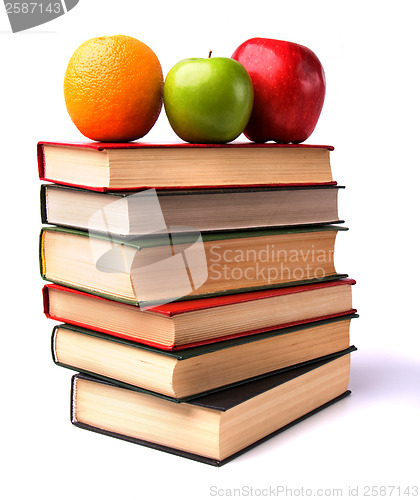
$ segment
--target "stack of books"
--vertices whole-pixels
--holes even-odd
[[[340,188],[332,177],[329,146],[236,143],[221,145],[159,144],[38,143],[38,159],[41,188],[42,227],[40,242],[41,274],[48,283],[43,288],[45,315],[60,322],[53,327],[52,350],[55,364],[80,372],[72,376],[71,415],[76,426],[219,466],[239,454],[349,394],[350,354],[354,349],[349,334],[351,319],[358,316],[352,305],[352,279],[335,271],[334,246],[337,233],[345,230],[338,216],[337,199]]]

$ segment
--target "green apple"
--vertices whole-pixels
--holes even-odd
[[[185,141],[195,143],[224,143],[232,141],[242,133],[250,118],[253,106],[253,86],[250,76],[241,63],[230,58],[220,57],[211,58],[209,54],[209,58],[193,58],[180,61],[169,71],[164,84],[164,106],[170,125],[178,136]]]

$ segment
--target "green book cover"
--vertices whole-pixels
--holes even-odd
[[[303,276],[270,281],[264,269],[269,269],[269,263],[275,271],[283,265],[277,256],[277,260],[269,255],[268,260],[260,261],[263,272],[259,273],[260,282],[253,275],[241,281],[236,280],[233,274],[219,281],[220,269],[215,270],[215,264],[209,258],[222,260],[226,255],[233,256],[228,262],[229,267],[236,267],[243,273],[233,252],[237,252],[240,258],[253,259],[254,247],[267,252],[282,252],[281,237],[295,235],[298,246],[300,235],[309,234],[314,235],[347,231],[345,227],[329,225],[275,229],[259,229],[243,231],[198,233],[157,234],[138,238],[92,233],[81,230],[54,226],[42,228],[40,238],[40,268],[43,279],[110,299],[132,304],[142,304],[150,306],[178,300],[188,300],[197,298],[231,294],[255,290],[300,285],[337,279],[347,277],[347,274],[340,274],[332,270],[313,277],[311,268],[307,273],[309,277]],[[137,250],[141,261],[142,250],[147,250],[149,256],[154,255],[154,249],[171,249],[173,256],[182,256],[186,264],[189,247],[202,245],[202,262],[212,274],[208,273],[208,278],[197,285],[195,281],[189,292],[181,296],[165,295],[145,298],[133,290],[133,297],[120,297],[111,290],[100,290],[85,285],[83,279],[79,282],[70,282],[64,279],[49,276],[46,270],[45,247],[45,235],[56,233],[63,235],[71,235],[96,242],[106,242],[108,249],[119,251],[123,247]],[[307,241],[301,264],[316,264],[310,260],[314,245]],[[252,271],[259,267],[260,263],[256,258],[245,262]],[[328,250],[329,266],[333,268],[332,258],[333,244],[330,238]],[[141,269],[143,264],[137,264],[128,271],[133,284],[131,269]],[[164,287],[170,287],[171,279],[169,274]],[[224,255],[215,255],[211,252],[216,249]],[[321,242],[316,252],[324,251]],[[184,269],[191,268],[189,260]],[[312,243],[318,242],[318,238],[312,238]],[[157,286],[151,279],[149,285]],[[259,238],[268,238],[259,243]],[[242,239],[247,239],[246,243],[241,243]],[[77,260],[74,265],[77,271]],[[92,266],[95,267],[96,263],[92,261]],[[159,289],[154,292],[160,294]],[[136,297],[142,297],[139,301]]]

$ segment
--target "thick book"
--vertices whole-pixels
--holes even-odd
[[[148,394],[82,375],[76,375],[72,377],[71,422],[78,427],[216,466],[220,466],[318,411],[341,399],[349,394],[350,354],[354,347],[325,359],[191,400],[187,402],[176,403]]]
[[[358,315],[349,315],[263,333],[171,352],[132,342],[83,328],[64,324],[55,326],[53,330],[52,341],[53,360],[62,366],[147,390],[180,401],[223,387],[228,386],[331,354],[348,348],[350,344],[349,337],[350,321]]]
[[[337,202],[340,186],[272,187],[178,190],[158,190],[153,192],[158,204],[150,204],[147,191],[115,191],[104,193],[54,184],[42,184],[41,189],[41,211],[43,223],[97,231],[106,231],[123,235],[135,235],[142,231],[145,221],[154,217],[158,206],[162,213],[167,225],[172,231],[179,227],[188,226],[201,231],[221,231],[265,227],[275,227],[335,223],[344,222],[339,219]],[[95,217],[100,212],[104,217]]]
[[[334,247],[337,232],[347,228],[327,225],[282,229],[240,231],[224,233],[161,234],[155,237],[124,238],[66,228],[44,227],[41,232],[40,245],[41,275],[45,280],[105,297],[147,307],[175,300],[234,293],[331,280],[346,276],[337,274],[334,264]]]
[[[288,184],[294,185],[334,183],[332,176],[330,157],[331,146],[299,144],[295,145],[271,143],[194,144],[185,143],[157,144],[135,142],[126,144],[116,143],[65,143],[39,142],[38,148],[39,179],[61,184],[77,186],[102,191],[147,188],[190,188],[252,186]]]
[[[62,322],[91,329],[128,340],[141,343],[168,350],[175,350],[242,336],[252,335],[269,330],[283,328],[355,312],[352,306],[352,285],[356,282],[350,278],[304,285],[279,288],[174,302],[153,307],[147,310],[141,310],[138,306],[122,303],[55,284],[48,284],[43,287],[44,311],[47,317]]]

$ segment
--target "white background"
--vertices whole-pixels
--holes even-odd
[[[260,497],[271,487],[324,489],[341,488],[345,497],[349,487],[359,487],[359,496],[363,496],[365,485],[410,486],[420,483],[419,466],[420,367],[418,311],[419,119],[419,47],[417,1],[358,1],[192,1],[80,0],[80,4],[62,18],[20,34],[12,34],[5,12],[0,12],[1,94],[2,241],[1,446],[3,460],[0,491],[3,498],[104,498],[211,498],[212,486],[227,496],[230,489],[248,486],[260,490]],[[308,142],[335,145],[332,161],[335,180],[347,186],[340,198],[340,214],[351,230],[339,236],[336,255],[337,270],[357,279],[353,302],[362,317],[352,322],[352,341],[360,348],[353,356],[350,397],[219,469],[78,429],[69,424],[70,371],[54,366],[50,354],[50,338],[53,322],[43,316],[41,298],[42,281],[38,272],[39,188],[36,160],[36,143],[40,140],[83,141],[66,112],[62,90],[63,75],[71,54],[87,38],[121,33],[133,36],[148,44],[159,57],[165,75],[179,59],[206,56],[211,48],[214,56],[229,56],[240,43],[256,35],[298,42],[311,48],[323,63],[327,80],[327,96],[318,126]],[[144,140],[161,142],[176,140],[163,111],[156,125]]]

